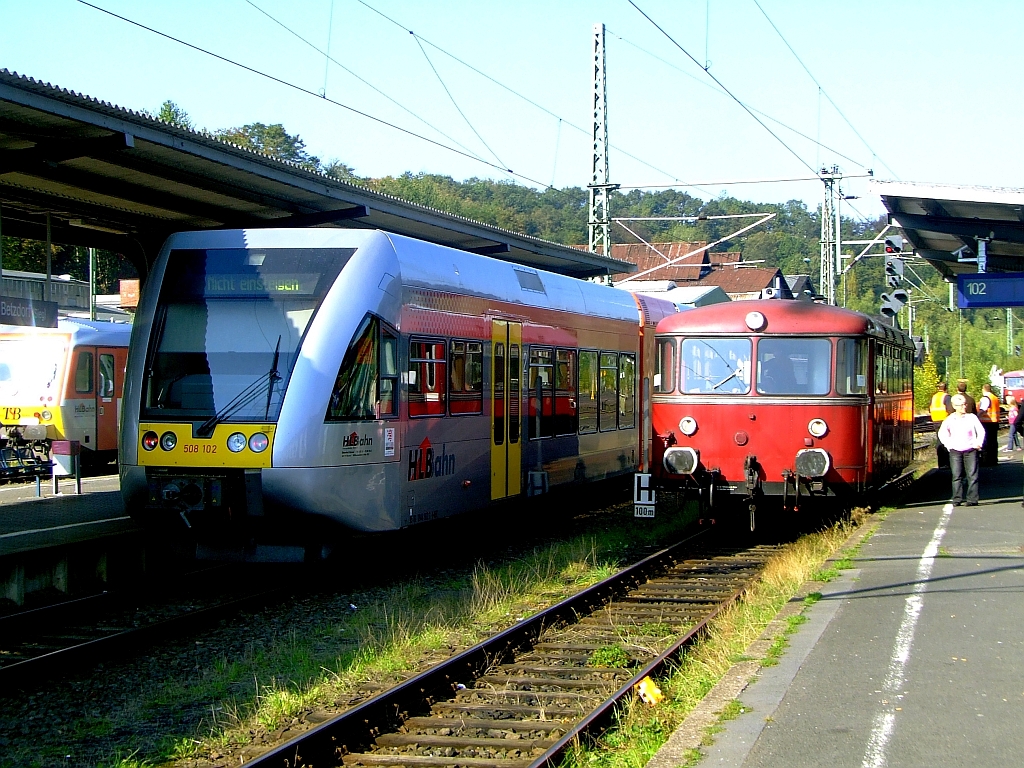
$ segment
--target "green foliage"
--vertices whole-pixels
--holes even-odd
[[[46,260],[45,243],[37,241],[4,236],[3,241],[3,269],[46,274]],[[119,280],[138,277],[137,271],[128,260],[113,252],[97,249],[95,257],[96,293],[101,294],[110,294],[119,292]],[[88,281],[88,248],[54,244],[52,248],[51,275],[69,274],[76,279]]]
[[[930,351],[925,357],[923,364],[914,370],[914,398],[915,410],[923,412],[928,410],[932,395],[937,391],[936,386],[939,380],[938,372],[933,355]]]
[[[247,149],[263,153],[279,159],[295,163],[310,170],[319,170],[321,165],[319,158],[311,155],[306,151],[304,142],[298,134],[294,135],[289,134],[280,123],[269,125],[258,122],[254,122],[243,126],[215,131],[215,135],[225,140]]]
[[[192,130],[194,126],[193,122],[186,111],[170,100],[165,100],[156,116],[160,120],[187,130]]]
[[[628,653],[623,649],[621,645],[616,644],[596,649],[592,654],[588,662],[589,666],[604,668],[625,668],[631,666],[633,662]]]

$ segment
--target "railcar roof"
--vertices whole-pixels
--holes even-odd
[[[910,345],[909,337],[900,330],[889,327],[864,314],[847,309],[804,301],[776,300],[761,300],[737,301],[696,308],[684,313],[667,317],[658,324],[657,333],[714,334],[750,334],[751,330],[746,323],[747,314],[759,311],[766,319],[765,334],[850,335],[866,334],[895,341],[904,345]]]
[[[40,328],[24,326],[0,324],[0,333],[43,336],[58,334],[70,334],[74,344],[106,346],[127,346],[130,338],[132,325],[127,323],[92,321],[81,319],[59,318],[57,328]]]

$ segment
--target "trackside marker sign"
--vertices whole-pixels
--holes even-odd
[[[634,476],[634,515],[638,518],[651,518],[655,517],[655,512],[656,498],[655,491],[651,486],[651,474],[647,473],[636,473]]]

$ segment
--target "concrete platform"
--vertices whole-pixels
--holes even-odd
[[[74,495],[74,481],[65,479],[60,483],[63,495],[53,496],[51,483],[47,478],[41,482],[42,498],[35,498],[36,488],[34,483],[16,484],[0,486],[0,557],[51,547],[59,547],[105,537],[137,532],[138,528],[125,512],[119,490],[118,476],[114,475],[82,479],[82,496]]]
[[[807,621],[793,636],[778,666],[762,668],[757,679],[736,697],[752,710],[725,724],[699,765],[794,768],[800,766],[1015,766],[1024,764],[1024,520],[1021,498],[1024,470],[1020,453],[1002,454],[1000,466],[981,469],[981,505],[942,510],[950,494],[948,472],[935,471],[914,489],[915,499],[887,517],[860,550],[855,569],[822,588],[823,599],[806,611]]]

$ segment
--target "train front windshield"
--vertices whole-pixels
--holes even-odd
[[[177,250],[170,253],[151,333],[141,417],[172,420],[276,421],[294,362],[298,356],[303,335],[319,305],[355,249],[210,249],[206,250]]]
[[[0,336],[0,402],[59,402],[64,363],[67,352],[68,336],[14,334],[9,336]]]

